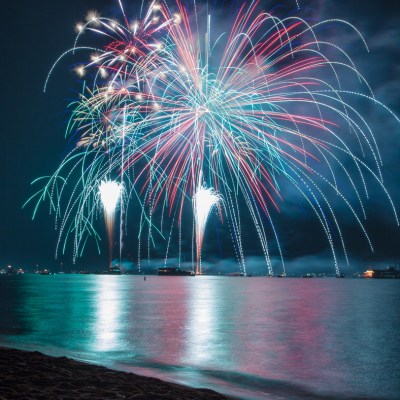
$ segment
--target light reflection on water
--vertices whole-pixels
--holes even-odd
[[[153,375],[197,387],[207,387],[244,398],[297,399],[349,399],[353,396],[382,399],[397,399],[400,392],[400,342],[398,336],[400,325],[400,281],[381,281],[342,279],[288,279],[209,277],[168,277],[148,276],[145,282],[141,276],[52,275],[0,276],[0,343],[16,347],[39,350],[52,355],[65,355],[138,373]]]
[[[117,350],[121,344],[120,341],[123,340],[120,336],[119,321],[122,319],[121,314],[123,307],[123,303],[119,289],[121,281],[107,279],[107,276],[102,276],[99,280],[96,292],[95,304],[96,312],[95,322],[92,330],[92,334],[94,339],[92,348],[94,352],[104,352]]]

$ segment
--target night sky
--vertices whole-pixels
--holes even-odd
[[[66,265],[72,265],[72,252],[54,261],[55,245],[58,235],[54,228],[54,216],[49,214],[49,204],[44,202],[36,219],[32,221],[32,205],[22,210],[22,205],[39,187],[29,185],[35,178],[52,174],[64,157],[67,145],[64,135],[67,118],[66,104],[75,98],[78,87],[71,69],[80,57],[66,59],[57,68],[50,82],[47,93],[43,93],[43,86],[50,67],[61,53],[72,47],[75,36],[74,24],[85,17],[88,10],[95,9],[106,16],[118,16],[117,0],[25,0],[5,3],[2,9],[2,55],[1,72],[3,92],[1,109],[2,117],[1,134],[3,154],[0,159],[1,207],[0,269],[8,264],[31,268],[37,264],[54,268],[62,262]],[[376,97],[400,116],[400,3],[389,0],[375,1],[353,0],[299,1],[302,8],[296,15],[308,18],[324,19],[335,18],[347,20],[356,26],[366,39],[370,52],[366,52],[361,43],[349,29],[338,27],[322,34],[348,51],[360,72],[364,75],[374,91]],[[364,203],[368,218],[365,224],[375,248],[375,253],[371,253],[359,227],[343,205],[337,205],[336,211],[340,221],[352,265],[348,270],[361,270],[368,265],[385,266],[400,262],[400,232],[383,192],[374,183],[369,182],[370,199]],[[280,212],[274,215],[289,272],[297,273],[306,270],[332,268],[328,244],[316,219],[293,191],[283,188],[283,201],[279,202]],[[376,106],[364,111],[367,115],[382,154],[384,182],[400,213],[400,170],[399,166],[400,124]],[[203,258],[228,269],[233,256],[230,237],[214,216],[208,228],[209,241],[205,240]],[[244,250],[249,258],[249,268],[257,264],[262,253],[250,221],[244,220]],[[78,261],[78,268],[94,268],[107,260],[107,247],[104,239],[104,252],[98,256],[90,246],[84,258]],[[287,0],[282,2],[263,1],[264,9],[269,10],[280,4],[274,12],[281,18],[296,12],[296,2]],[[132,231],[132,238],[126,242],[126,255],[137,254],[135,235]],[[140,7],[140,2],[125,0],[126,9],[136,15],[135,9]],[[235,8],[227,2],[219,0],[211,3]],[[188,245],[185,256],[190,259],[191,249]],[[364,102],[357,107],[368,107]],[[155,252],[155,258],[164,256]]]

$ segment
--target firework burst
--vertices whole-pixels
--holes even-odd
[[[274,273],[269,242],[273,239],[282,261],[281,266],[285,274],[283,258],[271,212],[280,207],[282,188],[289,183],[304,197],[320,222],[331,249],[335,271],[339,273],[336,251],[337,241],[347,259],[345,243],[331,200],[332,193],[346,205],[372,249],[364,224],[365,215],[363,202],[368,195],[366,174],[373,177],[387,196],[397,222],[394,206],[384,186],[381,171],[381,157],[370,126],[355,105],[357,99],[368,101],[397,119],[385,106],[375,99],[367,83],[347,53],[338,45],[317,38],[319,29],[333,20],[310,24],[297,16],[281,19],[260,9],[257,1],[239,8],[229,33],[212,38],[212,14],[202,20],[196,13],[192,14],[178,0],[169,6],[165,2],[151,3],[147,11],[132,23],[121,6],[123,23],[91,13],[85,23],[80,23],[74,47],[59,58],[83,51],[90,53],[89,61],[78,65],[76,72],[86,80],[79,100],[71,104],[72,112],[68,132],[75,146],[38,194],[40,201],[48,196],[57,216],[61,219],[60,238],[73,232],[75,254],[83,249],[88,234],[94,235],[92,193],[98,182],[113,174],[120,177],[128,194],[128,201],[133,196],[140,200],[142,214],[139,235],[139,259],[143,226],[148,225],[148,256],[155,231],[162,236],[166,217],[172,219],[167,254],[175,221],[181,234],[185,204],[193,198],[196,224],[196,252],[199,260],[206,218],[200,225],[198,196],[203,189],[215,198],[210,207],[222,196],[224,200],[224,214],[229,225],[235,250],[241,269],[245,272],[245,254],[241,237],[243,213],[251,216],[264,253],[269,275]],[[106,41],[103,47],[78,45],[89,31]],[[352,29],[360,38],[361,45],[367,45],[357,29],[344,21],[335,21]],[[161,221],[153,221],[157,209],[161,210]],[[213,188],[217,194],[200,186],[199,181]],[[72,193],[65,188],[74,177]],[[57,64],[58,59],[50,71],[46,86]],[[62,198],[68,201],[62,213]],[[359,91],[353,90],[354,82],[360,87]]]

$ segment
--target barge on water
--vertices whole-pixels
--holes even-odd
[[[388,267],[384,269],[370,269],[364,272],[363,276],[366,278],[381,279],[400,279],[400,272],[399,270],[394,268],[395,267]]]
[[[172,267],[161,267],[163,268],[159,268],[157,272],[157,275],[164,276],[195,276],[194,271],[182,270],[180,268]]]
[[[108,275],[121,275],[122,273],[121,269],[117,266],[110,266],[108,270],[98,271],[95,272],[95,274]]]

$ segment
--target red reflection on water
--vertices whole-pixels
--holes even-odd
[[[320,368],[329,365],[330,359],[327,340],[325,319],[327,315],[332,314],[334,306],[322,293],[327,288],[318,284],[319,280],[314,282],[297,279],[295,283],[290,278],[286,282],[280,280],[278,285],[269,285],[254,290],[267,290],[271,292],[267,297],[268,303],[260,304],[257,293],[250,291],[243,285],[243,294],[231,316],[234,326],[231,332],[231,341],[236,336],[236,349],[232,348],[232,362],[236,364],[237,368],[250,374],[277,379],[283,379],[290,375],[302,380],[312,380],[316,373],[320,372]],[[236,311],[241,318],[235,317]],[[314,302],[319,299],[318,305]]]
[[[186,279],[195,279],[191,277],[168,277],[148,276],[146,281],[142,281],[132,290],[133,298],[131,303],[130,326],[129,333],[126,337],[127,345],[135,342],[134,352],[139,355],[145,355],[161,363],[173,365],[180,362],[182,347],[185,342],[185,327],[187,323],[190,304],[185,300],[189,297]]]
[[[326,288],[320,285],[318,281],[309,282],[298,280],[297,284],[292,286],[291,291],[284,305],[287,311],[283,314],[285,320],[281,320],[279,325],[286,328],[285,346],[280,353],[279,364],[283,371],[291,370],[298,377],[302,379],[313,379],[318,371],[315,367],[316,364],[321,368],[330,364],[329,352],[326,351],[326,346],[330,344],[325,342],[327,338],[325,320],[326,314],[331,312],[332,305],[322,293]],[[314,304],[317,298],[319,304]]]

